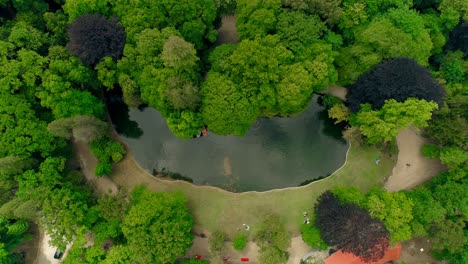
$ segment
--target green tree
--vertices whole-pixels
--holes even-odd
[[[165,43],[162,51],[160,55],[165,67],[173,68],[178,71],[188,70],[192,70],[196,65],[199,59],[196,55],[196,51],[193,45],[187,42],[182,38],[177,36],[170,36]]]
[[[232,241],[232,244],[233,248],[239,251],[243,250],[246,247],[247,243],[247,238],[246,234],[239,232],[237,233],[236,233]]]
[[[367,196],[367,203],[366,207],[372,217],[375,217],[383,222],[390,233],[390,239],[394,242],[398,242],[408,240],[412,237],[411,227],[410,224],[413,218],[413,208],[414,204],[412,200],[407,197],[404,192],[398,192],[392,193],[381,190],[373,190]]]
[[[218,230],[214,232],[213,232],[210,237],[209,240],[210,251],[214,254],[220,254],[226,249],[225,242],[227,238],[227,235],[223,232]]]
[[[413,236],[417,236],[428,235],[428,234],[433,223],[438,223],[444,220],[446,215],[446,211],[445,209],[438,200],[434,199],[431,192],[426,188],[418,188],[410,192],[405,193],[413,202],[413,219],[411,225],[413,232]]]
[[[464,233],[465,224],[462,220],[454,221],[448,219],[436,224],[432,230],[433,244],[433,250],[442,250],[446,249],[452,253],[458,252],[462,250],[466,239]]]
[[[246,98],[245,99],[236,84],[223,75],[215,72],[208,73],[208,75],[202,87],[203,100],[202,109],[201,109],[203,120],[214,133],[225,135],[229,134],[242,135],[246,133],[255,120],[258,112]]]
[[[406,128],[411,125],[415,125],[417,127],[427,127],[427,121],[432,117],[432,111],[438,108],[437,103],[411,98],[402,103],[400,103],[392,99],[387,100],[381,110],[376,111],[371,109],[369,104],[362,105],[361,109],[354,118],[351,118],[351,123],[359,126],[361,133],[367,137],[369,143],[376,143],[382,141],[391,141],[398,133],[402,129]]]
[[[287,250],[290,244],[291,238],[290,234],[288,233],[280,219],[278,215],[272,214],[267,214],[264,218],[261,224],[259,229],[256,234],[255,238],[260,248],[259,257],[260,263],[286,263],[288,259],[288,255]]]
[[[333,123],[337,124],[341,122],[345,122],[349,120],[350,112],[350,111],[344,104],[340,104],[332,107],[328,110],[328,114],[329,118],[335,119],[335,122]]]
[[[108,128],[108,124],[92,116],[79,115],[74,117],[58,119],[49,123],[48,127],[48,131],[55,136],[60,137],[67,139],[72,139],[85,142],[90,142],[100,137],[105,134]]]
[[[243,0],[237,0],[236,21],[236,28],[241,39],[253,39],[256,37],[264,37],[268,34],[274,32],[276,27],[277,19],[281,9],[281,0]]]
[[[122,226],[122,230],[128,242],[128,246],[133,255],[132,260],[147,263],[161,263],[174,262],[177,257],[185,254],[185,250],[191,246],[192,240],[191,230],[193,223],[192,218],[186,206],[186,200],[181,193],[158,193],[145,190],[134,192],[132,202],[133,205],[125,217]]]
[[[113,246],[107,254],[105,259],[103,263],[106,264],[124,264],[131,263],[132,258],[133,254],[128,246],[120,245],[115,245],[117,246]]]
[[[32,154],[39,154],[45,157],[57,148],[63,146],[63,141],[59,140],[54,141],[53,136],[48,133],[46,129],[46,123],[38,119],[29,103],[19,95],[14,95],[6,93],[0,93],[0,128],[0,157],[11,156],[29,156]]]

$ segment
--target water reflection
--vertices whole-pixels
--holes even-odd
[[[180,173],[193,179],[195,184],[218,186],[229,190],[238,191],[256,190],[260,191],[295,186],[306,180],[316,178],[332,172],[343,164],[348,144],[341,137],[341,129],[325,118],[323,108],[317,104],[317,96],[314,96],[308,108],[302,113],[294,117],[284,118],[276,117],[268,119],[259,119],[244,137],[228,136],[221,136],[210,133],[205,137],[189,140],[182,140],[177,138],[171,133],[159,112],[151,108],[146,108],[142,111],[131,109],[126,115],[128,121],[117,124],[118,131],[127,131],[121,134],[124,141],[129,145],[136,160],[146,169],[150,172],[154,169],[159,171],[163,169]],[[130,124],[142,131],[137,138],[128,136],[128,128],[119,126]]]

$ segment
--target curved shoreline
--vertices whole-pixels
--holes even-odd
[[[128,160],[135,165],[138,169],[144,173],[149,177],[154,180],[169,183],[174,183],[184,184],[189,186],[193,188],[206,188],[213,189],[217,191],[224,192],[232,194],[238,194],[261,193],[265,193],[281,191],[286,190],[292,190],[296,189],[305,188],[312,184],[328,179],[333,176],[343,168],[347,163],[348,159],[348,155],[352,146],[351,142],[345,139],[349,146],[346,152],[344,162],[341,166],[328,176],[311,182],[309,184],[302,186],[294,186],[282,188],[278,188],[265,191],[254,191],[238,192],[234,192],[223,189],[219,187],[208,185],[198,185],[186,181],[173,179],[170,180],[155,176],[141,166],[133,157],[132,151],[126,142],[123,141],[114,128],[112,131],[112,138],[117,141],[124,145],[126,152],[124,159],[119,162],[124,162],[124,160]]]

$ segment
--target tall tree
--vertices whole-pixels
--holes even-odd
[[[414,60],[406,58],[399,58],[386,62],[382,63],[374,67],[371,71],[360,76],[356,83],[349,87],[347,97],[347,102],[350,108],[353,112],[357,112],[363,103],[370,103],[373,109],[380,109],[388,99],[393,99],[398,102],[402,102],[411,97],[422,99],[429,101],[433,101],[441,105],[444,95],[444,89],[431,75],[428,70],[418,65]]]
[[[372,110],[370,104],[363,104],[361,110],[351,118],[351,124],[358,126],[362,134],[365,135],[370,143],[376,143],[382,141],[392,141],[402,128],[403,130],[411,125],[413,125],[420,128],[427,127],[427,121],[431,118],[433,110],[437,109],[437,103],[411,98],[402,103],[400,103],[393,99],[386,101],[381,110]]]
[[[158,193],[145,190],[134,191],[132,201],[133,205],[124,219],[122,226],[122,230],[128,242],[128,246],[132,253],[132,259],[137,262],[163,264],[175,261],[177,257],[184,255],[187,248],[191,246],[192,240],[191,230],[193,223],[192,218],[186,206],[186,200],[181,193]]]
[[[104,135],[108,128],[108,124],[92,116],[79,115],[74,117],[59,119],[55,120],[48,125],[48,131],[55,136],[60,137],[67,139],[74,139],[79,141],[90,142],[101,137],[103,135]]]
[[[85,65],[94,67],[102,58],[108,56],[114,59],[117,59],[121,57],[126,38],[124,29],[118,22],[117,17],[110,20],[101,15],[97,15],[85,14],[74,21],[70,26],[68,30],[68,34],[70,39],[68,46],[72,54],[78,57]]]
[[[316,226],[320,229],[322,237],[328,245],[337,247],[345,252],[354,254],[367,262],[372,261],[376,261],[382,258],[389,244],[389,233],[384,224],[379,220],[371,217],[364,209],[352,204],[341,204],[337,197],[331,191],[327,191],[318,198],[318,202],[315,207],[316,221]]]

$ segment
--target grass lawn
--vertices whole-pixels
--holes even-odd
[[[112,178],[116,184],[130,189],[141,184],[146,184],[148,188],[157,191],[170,191],[181,190],[188,199],[188,205],[195,220],[195,232],[212,232],[218,229],[224,231],[232,237],[238,228],[242,228],[244,223],[251,227],[250,233],[255,233],[257,225],[261,220],[263,215],[268,212],[273,212],[280,215],[293,235],[300,234],[300,227],[304,219],[302,212],[307,211],[312,215],[313,207],[317,197],[326,190],[338,185],[356,186],[365,191],[376,186],[382,186],[386,177],[390,175],[395,162],[391,159],[384,157],[380,151],[374,147],[361,146],[353,145],[348,153],[346,164],[338,171],[328,178],[312,183],[306,186],[262,192],[231,193],[214,187],[204,186],[197,186],[181,181],[167,181],[157,179],[142,169],[129,155],[121,162],[116,165]],[[381,158],[380,165],[373,162],[377,156]]]

